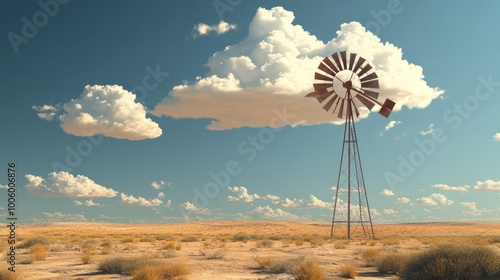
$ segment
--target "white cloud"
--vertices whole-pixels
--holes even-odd
[[[74,205],[78,206],[82,206],[83,205],[89,207],[94,206],[98,206],[99,204],[94,202],[91,200],[87,200],[84,202],[79,201],[77,200],[73,200]]]
[[[40,113],[36,114],[42,119],[44,119],[48,121],[52,121],[56,115],[58,110],[59,109],[54,106],[50,105],[37,106],[36,105],[32,106],[32,109]]]
[[[45,221],[60,222],[80,222],[87,221],[87,218],[82,214],[64,214],[60,212],[56,212],[52,213],[48,212],[43,212],[42,214],[46,217]]]
[[[220,130],[243,127],[278,127],[286,125],[312,125],[324,123],[342,123],[324,111],[314,98],[304,98],[304,94],[311,93],[314,74],[321,60],[335,52],[345,50],[361,55],[371,63],[378,75],[381,88],[381,99],[388,97],[396,102],[395,111],[399,111],[404,106],[411,108],[425,108],[434,99],[440,96],[445,91],[429,87],[424,80],[422,67],[410,63],[402,58],[402,50],[389,43],[384,43],[377,37],[356,22],[342,24],[335,38],[325,44],[298,25],[292,23],[295,15],[279,6],[271,9],[259,8],[249,27],[249,33],[244,40],[212,55],[207,64],[210,70],[205,77],[197,77],[194,82],[175,86],[165,99],[155,107],[154,114],[159,116],[164,115],[176,118],[207,118],[212,120],[208,128],[212,130]],[[276,119],[277,111],[281,112],[280,118]],[[363,110],[363,116],[367,115],[367,110]]]
[[[304,202],[303,199],[299,199],[293,198],[293,200],[289,199],[290,198],[286,198],[281,202],[281,206],[285,207],[286,208],[295,208],[303,206]]]
[[[87,85],[78,99],[73,99],[62,105],[63,111],[57,118],[65,132],[77,136],[93,136],[97,134],[120,139],[139,140],[161,137],[162,131],[157,123],[153,122],[150,118],[146,118],[146,109],[141,103],[135,102],[136,96],[130,92],[117,85],[93,86]],[[55,118],[55,107],[48,105],[42,106],[33,106],[33,108],[39,112],[39,117],[43,119],[50,120]]]
[[[267,194],[267,195],[262,198],[262,199],[267,200],[276,201],[281,199],[279,197],[275,195]]]
[[[255,198],[256,199],[260,198],[261,197],[257,194],[248,194],[248,190],[244,187],[243,186],[239,187],[234,186],[236,187],[227,187],[227,190],[238,196],[229,196],[226,198],[230,201],[253,202]]]
[[[165,207],[168,208],[170,208],[172,201],[171,200],[167,200],[165,203]]]
[[[49,173],[47,179],[37,176],[29,174],[25,175],[28,182],[25,187],[31,194],[42,197],[62,197],[85,198],[116,197],[117,192],[110,188],[106,188],[97,184],[86,176],[80,175],[75,176],[65,171],[57,172]]]
[[[394,127],[395,125],[400,124],[401,124],[401,121],[390,121],[385,127],[385,131],[387,131]]]
[[[405,197],[399,197],[401,198],[397,198],[397,203],[404,204],[406,204],[410,202],[411,200],[409,198]]]
[[[476,184],[473,189],[476,191],[485,192],[496,192],[500,191],[500,181],[494,182],[496,181],[491,180],[487,180],[483,182],[477,180]]]
[[[493,140],[499,142],[500,142],[500,133],[496,133],[493,137]]]
[[[5,185],[0,184],[0,189],[8,189],[8,187],[9,186]]]
[[[151,187],[156,190],[158,190],[163,187],[166,186],[170,186],[171,184],[170,182],[162,180],[158,181],[154,181],[151,183]]]
[[[379,210],[372,208],[371,207],[370,212],[371,217],[376,217],[381,215],[380,212],[377,211]]]
[[[422,206],[430,206],[447,205],[451,205],[455,202],[451,200],[450,200],[445,196],[441,194],[437,194],[435,193],[427,197],[424,197],[417,199],[418,203]]]
[[[277,220],[298,220],[301,218],[291,213],[282,210],[281,208],[273,209],[269,206],[259,206],[248,213],[253,214],[262,219]]]
[[[333,207],[333,203],[331,203],[325,202],[319,199],[313,195],[310,195],[309,198],[310,200],[308,204],[306,204],[310,207],[321,208],[331,208]]]
[[[237,29],[237,25],[233,24],[230,24],[226,22],[221,20],[218,25],[208,25],[204,23],[200,23],[194,26],[194,30],[195,32],[194,37],[201,36],[205,36],[210,34],[211,33],[223,34],[229,31]]]
[[[449,191],[459,193],[464,193],[468,192],[469,186],[467,185],[455,187],[456,186],[449,186],[445,184],[435,184],[430,186],[437,188],[441,190]]]
[[[381,192],[380,193],[381,195],[386,196],[393,196],[395,195],[392,191],[388,189],[385,189]]]
[[[433,134],[434,132],[434,124],[430,124],[427,130],[423,130],[418,133],[421,135],[426,135]]]
[[[190,202],[187,201],[183,203],[182,202],[181,206],[184,210],[189,211],[195,212],[199,214],[208,215],[210,214],[210,210],[206,208],[198,208],[197,206]]]
[[[165,195],[163,192],[161,192],[158,194],[158,198],[162,198],[166,196]]]
[[[383,213],[387,215],[393,215],[398,213],[399,212],[393,209],[383,209]]]
[[[476,211],[478,210],[475,202],[462,202],[461,204],[462,206],[467,208],[471,211]]]
[[[150,207],[159,206],[163,203],[160,199],[156,198],[149,200],[139,196],[137,198],[132,195],[127,195],[123,193],[122,192],[120,196],[122,203],[122,205],[131,206],[137,206]]]

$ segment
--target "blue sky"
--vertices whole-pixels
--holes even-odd
[[[340,50],[358,53],[374,65],[381,82],[380,98],[390,97],[398,103],[388,120],[373,112],[355,123],[373,220],[377,223],[456,220],[498,220],[500,191],[500,133],[498,52],[500,48],[498,11],[500,4],[493,1],[474,3],[411,1],[346,2],[318,1],[306,4],[301,1],[6,1],[1,3],[1,83],[2,87],[0,157],[6,166],[0,176],[3,186],[7,185],[7,162],[17,163],[17,216],[25,222],[44,221],[165,222],[214,219],[331,220],[331,204],[337,177],[343,129],[334,116],[324,112],[315,100],[302,97],[312,90],[314,72],[322,58]]]

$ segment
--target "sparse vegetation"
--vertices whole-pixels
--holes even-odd
[[[223,259],[225,256],[226,252],[223,250],[208,250],[204,251],[199,252],[207,259]]]
[[[282,273],[288,273],[294,275],[297,279],[306,280],[320,280],[325,279],[325,273],[322,267],[318,264],[317,260],[301,256],[297,258],[286,258],[280,259],[273,256],[256,257],[255,260],[260,268],[264,270],[269,273],[277,274]]]
[[[168,249],[162,253],[165,258],[174,258],[176,257],[176,253],[175,250],[171,249]]]
[[[18,273],[20,272],[13,272],[6,269],[2,269],[1,271],[0,269],[0,280],[14,280],[18,278],[20,274]]]
[[[326,274],[324,270],[315,259],[305,259],[301,261],[300,261],[296,264],[294,269],[293,272],[297,279],[302,280],[321,280],[325,279],[326,275]]]
[[[93,250],[91,249],[87,249],[89,250],[84,251],[82,256],[81,259],[84,264],[86,264],[90,263],[93,257]]]
[[[182,237],[181,242],[194,242],[198,241],[198,238],[195,236],[188,236],[183,238]]]
[[[191,274],[188,268],[184,263],[172,263],[174,264],[158,265],[160,264],[152,265],[148,265],[136,269],[132,272],[132,276],[133,276],[135,280],[151,280],[174,279],[179,279],[178,277]]]
[[[31,262],[40,261],[45,261],[48,256],[48,248],[46,245],[37,244],[30,246],[30,250],[29,248],[30,254],[29,253],[31,261]]]
[[[51,244],[51,240],[44,237],[37,237],[26,240],[24,243],[16,247],[21,248],[29,248],[35,245],[40,245],[47,246]]]
[[[380,256],[380,251],[374,248],[368,248],[370,249],[365,249],[361,251],[361,259],[366,262],[366,265],[369,266],[374,266],[376,263],[377,258]]]
[[[338,268],[339,275],[342,277],[351,278],[349,279],[354,279],[358,272],[356,267],[352,265],[343,265]]]
[[[240,232],[240,233],[235,234],[233,238],[233,241],[248,242],[246,241],[250,240],[250,235],[244,232]]]
[[[375,265],[379,271],[380,272],[386,274],[400,274],[400,273],[404,268],[409,259],[409,255],[397,254],[388,254],[386,255],[382,255],[376,259]]]
[[[439,279],[447,280],[450,279],[467,279],[471,280],[482,279],[500,279],[500,254],[496,251],[486,246],[468,245],[444,244],[417,255],[407,264],[401,274],[403,279],[410,280]]]
[[[177,250],[181,250],[182,246],[182,244],[177,242],[171,241],[169,242],[167,242],[163,244],[162,249],[166,250],[168,249]]]
[[[272,248],[274,244],[274,241],[267,239],[263,240],[262,240],[258,243],[258,247],[261,247]]]

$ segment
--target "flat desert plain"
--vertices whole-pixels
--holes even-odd
[[[168,264],[180,264],[188,274],[178,279],[293,279],[293,275],[264,267],[267,260],[291,260],[300,258],[313,260],[326,273],[326,279],[348,279],[339,272],[341,268],[350,267],[358,273],[355,279],[399,279],[393,274],[381,274],[362,253],[370,249],[381,254],[416,253],[445,242],[484,245],[500,251],[500,223],[482,222],[419,223],[374,225],[375,240],[363,238],[358,227],[352,239],[330,239],[330,224],[319,222],[241,221],[206,221],[199,222],[164,224],[63,223],[45,223],[25,225],[21,224],[16,229],[16,263],[17,279],[138,279],[129,274],[105,273],[98,268],[104,261],[119,257],[141,259],[144,263],[157,262]],[[0,249],[4,258],[10,249],[7,244],[8,231],[2,230]],[[7,280],[5,270],[9,262],[2,262],[3,278]]]

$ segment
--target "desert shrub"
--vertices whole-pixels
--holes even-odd
[[[274,241],[267,239],[263,240],[261,240],[258,244],[259,248],[260,247],[272,248],[274,243]]]
[[[61,245],[55,245],[50,247],[50,252],[61,252],[65,250],[65,247]]]
[[[409,259],[409,256],[400,254],[389,254],[385,255],[381,255],[380,257],[376,258],[375,265],[379,272],[386,274],[400,274],[400,273],[404,268],[406,264]]]
[[[176,257],[176,253],[175,250],[171,249],[168,249],[162,253],[165,258],[172,258]]]
[[[133,271],[141,267],[149,265],[154,265],[159,264],[157,261],[149,259],[143,258],[131,258],[115,257],[117,258],[112,258],[102,261],[99,265],[98,269],[104,273],[115,274],[131,275]]]
[[[380,254],[379,250],[378,250],[374,248],[368,248],[370,249],[365,249],[361,251],[361,258],[364,262],[365,261],[367,266],[374,266],[376,262],[377,256],[378,258]]]
[[[250,240],[250,235],[244,232],[240,232],[236,234],[235,234],[233,238],[233,241],[237,241],[246,242],[249,240]]]
[[[309,241],[312,246],[321,246],[323,245],[325,241],[323,239],[319,238],[312,238],[314,239],[310,239]]]
[[[27,240],[18,246],[16,247],[21,248],[29,248],[35,245],[40,245],[47,246],[51,244],[51,240],[44,237],[36,237]]]
[[[354,279],[357,274],[358,274],[357,269],[355,266],[349,265],[343,265],[338,268],[339,275],[342,277],[351,278],[349,279]]]
[[[111,247],[102,247],[100,250],[102,255],[109,255],[111,252]]]
[[[31,246],[30,247],[30,258],[32,262],[37,261],[44,261],[48,256],[48,248],[46,245],[36,244]]]
[[[139,239],[139,242],[152,242],[153,240],[153,238],[146,236],[142,237]]]
[[[346,243],[342,242],[335,242],[334,245],[335,249],[345,249],[346,247]]]
[[[320,266],[316,260],[309,259],[305,259],[303,260],[298,262],[295,266],[293,270],[293,274],[295,275],[297,279],[302,280],[321,280],[325,279],[326,275],[324,269]]]
[[[143,267],[138,268],[131,272],[135,280],[153,280],[172,279],[176,277],[182,276],[191,274],[188,268],[184,263],[177,263],[173,264],[159,265],[160,264],[152,265],[146,265]]]
[[[177,242],[169,241],[171,242],[168,242],[164,244],[163,243],[162,249],[166,249],[164,250],[170,249],[175,250],[173,249],[177,250],[181,250],[182,246],[182,244]]]
[[[14,280],[18,278],[19,276],[19,272],[13,272],[6,269],[2,269],[1,271],[0,269],[0,280]]]
[[[225,253],[227,253],[223,250],[209,250],[207,251],[201,251],[200,253],[207,259],[222,259],[225,257]]]
[[[81,259],[84,264],[89,264],[93,257],[93,250],[89,249],[89,250],[84,251],[82,257],[81,255]]]
[[[500,279],[500,254],[496,251],[490,248],[484,246],[466,245],[444,244],[417,255],[407,264],[401,274],[403,279],[408,280],[433,279],[467,279],[471,280],[480,279]]]
[[[82,249],[89,249],[93,248],[97,246],[98,241],[94,239],[89,239],[91,240],[87,240],[81,245]]]
[[[296,246],[300,246],[304,244],[304,240],[300,239],[295,239],[295,241],[294,241],[296,245]]]
[[[132,237],[124,237],[120,239],[120,242],[123,243],[131,243],[135,242],[135,239]]]
[[[256,257],[255,260],[260,268],[264,268],[264,269],[268,267],[273,263],[275,262],[276,258],[277,257],[271,256],[265,256],[261,257]]]
[[[194,242],[198,241],[198,238],[194,236],[186,236],[188,237],[183,237],[181,240],[181,242]]]
[[[395,239],[384,239],[386,240],[382,240],[382,244],[385,245],[395,245],[399,244],[399,240]]]

